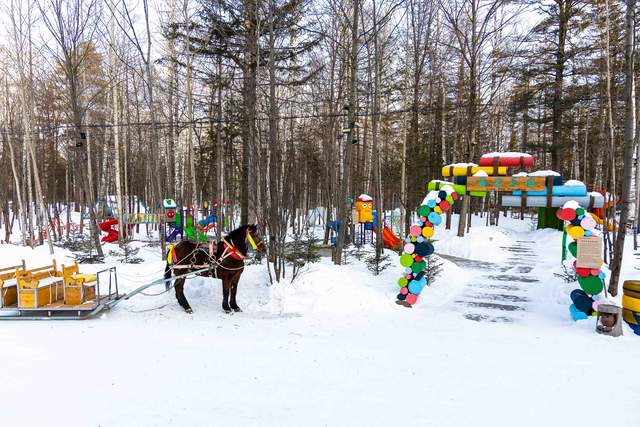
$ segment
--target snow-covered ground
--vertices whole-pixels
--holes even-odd
[[[0,426],[391,426],[548,426],[596,424],[640,426],[640,382],[635,370],[640,352],[640,340],[625,324],[623,337],[615,338],[595,334],[595,319],[575,323],[569,318],[569,292],[578,287],[553,276],[560,266],[561,232],[548,230],[534,231],[530,223],[501,217],[501,227],[484,227],[484,218],[475,218],[470,234],[462,239],[440,226],[436,233],[436,253],[506,265],[513,256],[506,248],[521,242],[534,241],[530,275],[540,282],[526,284],[527,308],[510,323],[474,321],[466,319],[460,301],[481,272],[445,259],[442,277],[423,292],[417,305],[410,310],[395,304],[398,257],[390,252],[393,264],[379,276],[373,276],[359,260],[337,268],[326,257],[293,282],[269,286],[264,266],[250,265],[239,283],[239,302],[245,312],[227,316],[221,310],[221,292],[215,279],[191,279],[185,290],[195,314],[186,315],[170,293],[154,297],[136,296],[98,319],[80,322],[0,322]],[[126,292],[162,275],[163,265],[158,248],[139,243],[143,264],[117,264],[112,256],[106,265],[117,265],[121,290]],[[27,258],[27,265],[39,265],[50,259],[45,245],[34,250],[4,244],[0,248],[3,266]],[[640,277],[630,239],[622,279]],[[57,248],[57,260],[69,263],[72,253]],[[105,265],[83,265],[83,271],[97,270]]]

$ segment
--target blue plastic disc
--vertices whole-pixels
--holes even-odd
[[[409,292],[416,295],[419,295],[422,290],[425,286],[427,281],[423,278],[419,280],[414,280],[409,283],[408,286]]]
[[[440,224],[442,220],[441,216],[437,213],[436,212],[432,212],[429,214],[428,221],[435,225],[439,225]]]

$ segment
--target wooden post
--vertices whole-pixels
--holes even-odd
[[[464,237],[466,225],[467,215],[469,208],[470,195],[464,195],[466,196],[461,196],[462,202],[459,217],[458,231],[457,236],[460,237]]]
[[[469,199],[467,207],[467,220],[466,229],[467,233],[469,232],[471,224],[472,216],[471,199],[471,196],[469,196]]]

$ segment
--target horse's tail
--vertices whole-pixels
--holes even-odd
[[[167,262],[165,267],[164,276],[165,279],[170,279],[172,276],[172,270],[171,265]]]
[[[165,289],[168,291],[171,287],[171,279],[173,272],[171,265],[168,261],[165,267],[164,275],[165,283]]]
[[[165,286],[168,290],[170,288],[170,284],[169,279],[171,279],[173,272],[172,265],[176,262],[175,255],[175,245],[169,245],[166,256],[166,260],[167,260],[164,272]]]
[[[177,257],[176,250],[175,251],[176,244],[169,244],[167,248],[166,259],[165,275],[165,279],[167,279],[171,277],[171,266],[177,263],[178,261]]]

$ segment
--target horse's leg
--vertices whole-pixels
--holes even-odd
[[[232,286],[230,292],[230,305],[232,309],[236,312],[242,312],[242,310],[237,304],[236,297],[240,275],[241,274],[235,274],[231,282]]]
[[[227,313],[231,313],[231,308],[228,301],[229,299],[230,290],[231,286],[231,281],[232,279],[227,276],[225,276],[220,280],[222,281],[223,297],[222,306],[223,310]]]
[[[184,294],[184,290],[185,278],[175,280],[175,291],[176,297],[181,307],[189,314],[194,313],[190,306]]]

